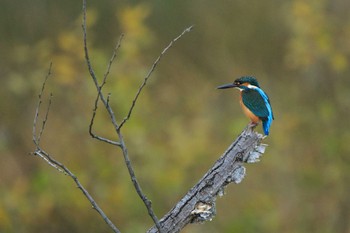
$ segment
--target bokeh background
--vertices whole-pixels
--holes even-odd
[[[164,57],[141,95],[131,119],[125,126],[123,132],[135,170],[144,191],[151,200],[158,216],[163,216],[203,175],[248,123],[238,104],[238,90],[220,91],[214,87],[229,82],[242,75],[255,75],[270,97],[275,116],[270,136],[263,141],[270,145],[260,163],[247,165],[247,175],[241,184],[228,186],[226,195],[217,201],[217,215],[210,223],[187,226],[183,232],[280,232],[319,233],[350,232],[350,145],[349,117],[350,109],[350,2],[346,0],[310,0],[194,1],[108,1],[88,1],[88,27],[89,45],[93,64],[98,76],[102,77],[115,45],[121,33],[125,35],[105,91],[111,93],[111,103],[119,120],[125,116],[138,87],[161,50],[186,27],[195,25],[194,30],[182,38]],[[42,160],[29,154],[34,148],[32,141],[32,125],[38,93],[51,61],[54,63],[44,99],[44,108],[50,91],[54,95],[48,124],[42,140],[42,147],[73,171],[116,225],[124,232],[144,232],[153,225],[142,202],[135,193],[119,150],[90,138],[88,127],[96,94],[84,61],[81,22],[81,1],[0,0],[0,75],[1,79],[0,96],[0,232],[112,232],[67,175],[59,173]],[[117,139],[104,110],[100,108],[97,117],[95,131],[102,136]]]

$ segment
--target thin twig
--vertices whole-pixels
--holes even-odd
[[[40,92],[38,97],[38,101],[37,105],[34,119],[33,124],[33,128],[32,133],[33,141],[37,147],[40,143],[40,138],[42,134],[43,128],[45,126],[48,114],[49,108],[50,107],[48,107],[46,115],[46,119],[45,119],[39,134],[39,137],[36,132],[37,126],[37,121],[39,117],[39,110],[41,106],[42,102],[42,97],[45,87],[47,81],[51,74],[52,65],[52,61],[49,66],[49,69],[47,75],[46,75]],[[51,99],[50,97],[49,106],[51,105]]]
[[[106,71],[104,75],[104,78],[102,84],[101,83],[100,88],[102,88],[106,82],[106,80],[110,72],[111,67],[113,62],[116,57],[118,51],[121,45],[122,40],[124,36],[124,34],[121,34],[117,43],[113,51],[112,57],[111,58],[108,64]]]
[[[149,215],[152,219],[159,233],[163,232],[158,218],[154,212],[152,207],[152,203],[143,192],[141,187],[137,179],[132,166],[131,161],[129,157],[127,148],[120,130],[117,130],[121,145],[121,149],[122,149],[125,162],[133,184],[137,193],[142,200],[146,207]]]
[[[121,129],[122,127],[129,119],[135,106],[137,100],[142,90],[145,86],[146,85],[149,78],[155,69],[157,65],[160,61],[162,57],[167,51],[168,49],[172,47],[174,43],[178,40],[185,34],[191,31],[193,27],[193,25],[184,30],[181,34],[171,41],[167,47],[165,47],[161,53],[155,61],[147,74],[144,79],[143,82],[136,93],[136,94],[132,102],[131,106],[127,115],[122,121],[120,124],[118,129]]]
[[[40,140],[43,133],[48,119],[48,115],[50,111],[50,109],[52,102],[52,98],[53,96],[51,92],[50,94],[49,101],[45,115],[44,119],[43,119],[41,128],[39,134],[37,138],[38,145],[40,144]]]
[[[47,153],[45,151],[43,154],[43,150],[39,147],[37,147],[37,148],[33,153],[33,154],[38,156],[48,163],[51,166],[58,170],[58,171],[63,173],[67,175],[63,169],[57,165],[58,161],[57,163],[52,162],[53,159],[49,156],[46,156]]]

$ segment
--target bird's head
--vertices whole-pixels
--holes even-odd
[[[219,89],[223,89],[232,88],[234,87],[239,89],[240,90],[246,90],[251,89],[255,87],[261,88],[260,87],[255,77],[249,76],[244,76],[237,79],[232,83],[222,85],[217,87]]]

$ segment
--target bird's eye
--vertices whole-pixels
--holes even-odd
[[[234,83],[237,85],[241,85],[241,82],[237,81]]]

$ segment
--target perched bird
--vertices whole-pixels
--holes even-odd
[[[263,130],[265,135],[268,135],[271,124],[274,118],[271,105],[269,99],[267,95],[260,87],[255,77],[248,76],[244,76],[237,79],[232,83],[223,85],[216,87],[219,89],[225,89],[234,87],[240,90],[240,104],[246,116],[248,116],[252,122],[252,124],[257,125],[261,120],[262,122]]]

